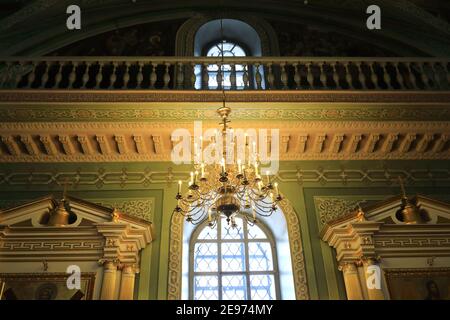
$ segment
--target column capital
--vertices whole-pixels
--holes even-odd
[[[380,262],[381,258],[382,257],[376,256],[360,256],[359,261],[357,262],[359,266],[367,266],[376,265]]]
[[[357,267],[355,262],[346,261],[344,262],[339,262],[338,269],[343,272],[353,272],[357,270]]]
[[[120,264],[120,260],[118,259],[104,258],[102,258],[98,260],[98,264],[105,267],[106,268],[110,269],[115,268],[117,269],[118,268]]]

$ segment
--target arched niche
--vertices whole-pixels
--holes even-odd
[[[270,226],[271,231],[275,238],[278,255],[278,263],[280,267],[280,283],[283,291],[281,297],[284,299],[308,300],[309,296],[300,227],[300,223],[297,215],[289,201],[285,198],[279,205],[280,209],[275,212],[272,218],[281,223],[276,224],[265,221],[266,226]],[[187,289],[188,260],[187,258],[189,254],[187,247],[195,227],[186,223],[182,215],[175,213],[172,216],[170,230],[169,255],[168,290],[168,300],[179,300],[187,297],[187,291],[183,292],[185,288]],[[289,289],[289,281],[293,278],[294,287]],[[285,253],[288,248],[290,254],[281,255],[281,251]]]

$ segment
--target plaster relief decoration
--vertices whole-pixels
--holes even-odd
[[[364,199],[357,199],[353,196],[349,197],[336,197],[314,196],[314,202],[316,211],[319,217],[320,227],[327,223],[352,211],[360,205],[367,204],[368,200],[363,198]]]
[[[144,199],[136,199],[132,200],[128,199],[117,199],[113,200],[105,199],[99,200],[101,199],[91,200],[100,205],[110,208],[115,208],[122,212],[130,215],[134,217],[140,218],[147,221],[151,221],[153,216],[154,210],[154,198],[148,198]]]

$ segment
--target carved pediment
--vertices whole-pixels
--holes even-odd
[[[149,227],[149,222],[139,218],[128,215],[117,210],[102,206],[97,204],[73,197],[67,196],[65,199],[65,203],[64,207],[69,215],[69,222],[65,227],[87,226],[110,222],[122,223],[126,223],[133,229],[145,229]],[[0,212],[0,225],[11,227],[49,227],[48,221],[50,216],[61,204],[61,200],[51,195],[20,205]]]
[[[122,263],[138,264],[139,260],[139,252],[153,240],[151,222],[125,214],[117,210],[105,207],[83,200],[67,196],[62,199],[58,199],[53,196],[46,196],[13,208],[0,212],[0,260],[11,261],[18,261],[22,259],[30,259],[30,255],[37,261],[43,256],[49,256],[45,259],[57,261],[59,256],[82,257],[100,261],[118,261]]]
[[[402,219],[400,212],[399,212],[403,204],[401,196],[396,196],[374,204],[354,210],[345,215],[330,221],[325,225],[322,231],[322,235],[327,228],[337,228],[346,226],[352,223],[364,221],[379,222],[388,225],[400,225],[407,224]],[[450,204],[421,195],[417,195],[409,199],[409,202],[416,207],[424,218],[424,224],[450,224]]]

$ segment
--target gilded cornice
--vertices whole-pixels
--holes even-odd
[[[406,90],[392,91],[364,90],[345,90],[341,91],[319,90],[251,90],[243,91],[237,90],[226,92],[227,102],[317,102],[339,102],[368,103],[372,102],[383,103],[428,103],[432,102],[449,103],[450,99],[450,91],[410,91]],[[119,90],[19,90],[0,90],[0,101],[5,102],[120,102],[222,102],[222,93],[218,90]]]

